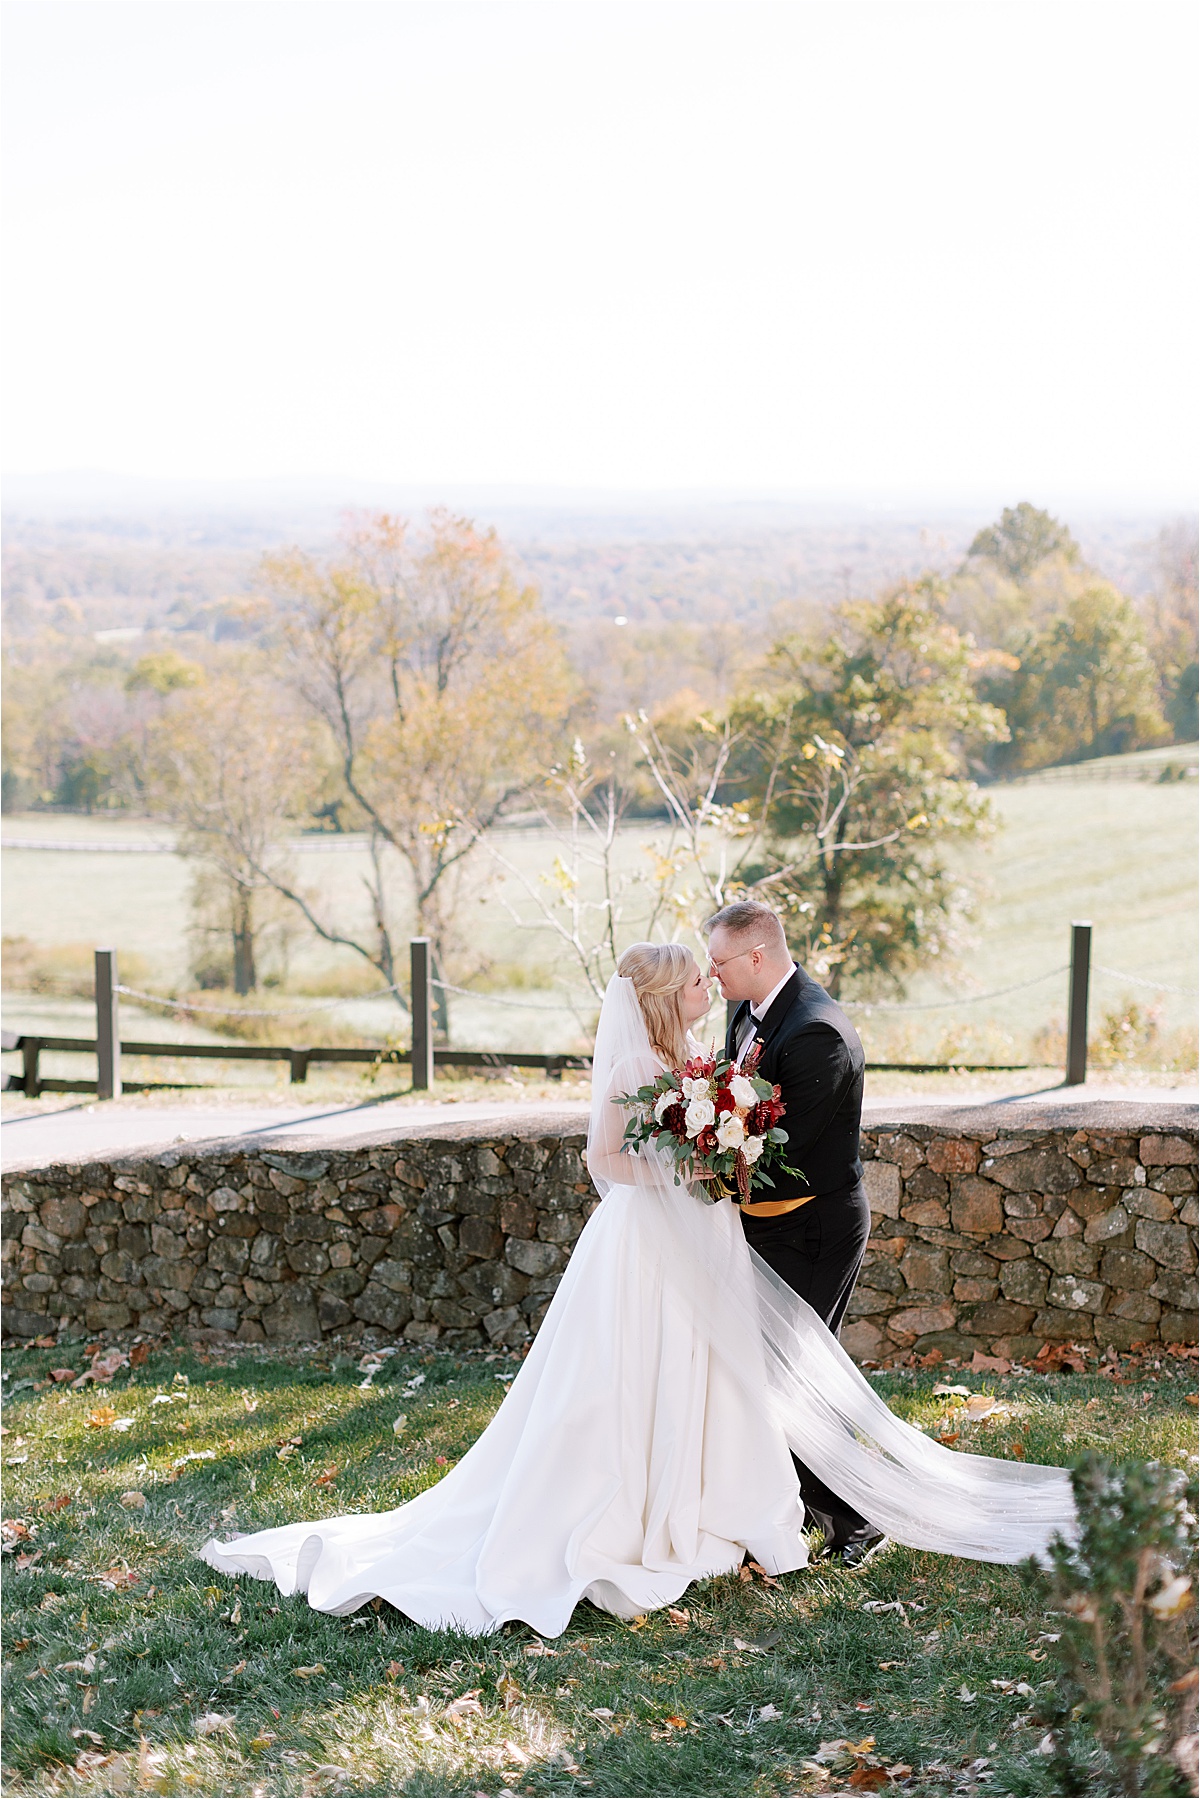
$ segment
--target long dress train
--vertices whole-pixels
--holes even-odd
[[[808,1557],[790,1448],[889,1535],[913,1546],[1001,1562],[1043,1552],[1053,1532],[1073,1533],[1075,1512],[1065,1472],[954,1453],[896,1419],[814,1313],[747,1246],[736,1210],[693,1195],[653,1154],[621,1155],[622,1120],[612,1095],[637,1087],[657,1072],[631,982],[612,977],[597,1034],[587,1165],[603,1200],[580,1236],[540,1331],[492,1422],[462,1460],[436,1485],[395,1510],[294,1523],[203,1546],[200,1553],[214,1569],[274,1580],[283,1594],[305,1593],[314,1609],[342,1615],[380,1596],[417,1622],[485,1634],[518,1617],[545,1636],[559,1635],[582,1597],[623,1618],[672,1603],[693,1580],[733,1570],[748,1551],[771,1573],[801,1568]]]

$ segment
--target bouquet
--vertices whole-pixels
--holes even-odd
[[[762,1044],[756,1043],[739,1065],[724,1057],[698,1056],[630,1094],[616,1096],[613,1102],[631,1111],[621,1148],[633,1154],[650,1142],[673,1158],[676,1185],[685,1180],[703,1182],[712,1200],[727,1196],[747,1200],[754,1187],[774,1187],[767,1168],[777,1164],[787,1173],[800,1175],[781,1160],[788,1133],[778,1126],[785,1112],[779,1089],[756,1073]]]

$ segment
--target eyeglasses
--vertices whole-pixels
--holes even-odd
[[[765,943],[759,943],[744,951],[738,952],[719,961],[712,956],[710,951],[708,958],[710,968],[719,973],[721,969],[730,962],[752,954],[756,951],[766,947]]]

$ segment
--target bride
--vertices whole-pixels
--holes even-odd
[[[1074,1506],[1066,1472],[953,1452],[896,1419],[811,1309],[747,1245],[736,1208],[680,1186],[655,1151],[622,1152],[624,1116],[614,1101],[700,1049],[689,1031],[709,1010],[709,984],[683,946],[638,944],[627,950],[606,990],[595,1047],[587,1168],[603,1199],[578,1241],[543,1324],[495,1417],[464,1458],[436,1485],[392,1511],[299,1522],[202,1546],[200,1555],[218,1571],[274,1580],[283,1594],[303,1592],[317,1611],[345,1615],[379,1596],[420,1624],[486,1634],[517,1618],[545,1637],[560,1635],[581,1599],[626,1619],[675,1602],[693,1581],[736,1570],[748,1551],[770,1574],[799,1569],[809,1559],[791,1450],[889,1536],[912,1547],[1004,1563],[1043,1553],[1053,1533],[1074,1534]]]

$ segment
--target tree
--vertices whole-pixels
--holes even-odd
[[[740,888],[777,901],[789,913],[819,976],[836,994],[847,980],[862,991],[897,985],[906,972],[949,949],[965,899],[945,859],[949,840],[978,832],[988,821],[986,802],[965,775],[971,747],[1006,736],[1004,715],[974,694],[971,645],[946,621],[942,586],[930,578],[898,586],[879,600],[850,602],[838,607],[827,639],[787,638],[776,645],[772,656],[776,685],[735,705],[729,721],[737,739],[721,789],[728,800],[761,817],[761,860],[742,869]]]
[[[1012,673],[988,683],[989,696],[1004,706],[1011,728],[1010,766],[1032,768],[1064,761],[1126,752],[1170,735],[1158,704],[1156,674],[1134,604],[1105,582],[1093,581],[1068,601],[1064,615],[1027,641]]]
[[[1023,500],[1014,508],[1005,508],[996,524],[982,529],[973,540],[968,553],[968,559],[986,559],[995,565],[1004,576],[1017,583],[1023,583],[1039,565],[1054,557],[1072,565],[1080,560],[1080,551],[1068,528],[1046,512]]]
[[[335,925],[289,884],[268,875],[324,939],[353,948],[380,971],[388,985],[397,985],[397,901],[389,886],[385,852],[398,854],[410,874],[416,927],[430,939],[439,970],[455,946],[456,877],[480,839],[548,765],[572,698],[572,683],[557,635],[542,613],[534,590],[517,586],[495,533],[444,511],[435,511],[423,536],[389,513],[364,516],[350,525],[336,557],[320,560],[298,550],[267,560],[264,575],[281,602],[288,673],[307,710],[327,735],[350,820],[366,830],[371,854],[372,932],[359,936]]]
[[[194,896],[202,929],[216,918],[228,934],[235,992],[251,993],[258,983],[257,942],[261,922],[260,903],[265,891],[291,883],[283,832],[288,821],[305,814],[317,774],[311,729],[282,703],[277,689],[251,677],[247,666],[178,690],[148,731],[146,777],[150,801],[180,827],[180,850],[204,865]]]
[[[1200,671],[1198,652],[1198,568],[1196,522],[1179,519],[1160,529],[1155,547],[1155,578],[1152,592],[1140,607],[1146,626],[1147,644],[1158,674],[1160,703],[1176,742],[1195,742],[1200,726],[1198,711],[1198,678]]]

